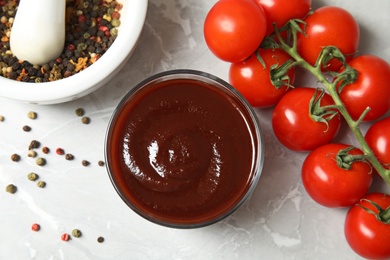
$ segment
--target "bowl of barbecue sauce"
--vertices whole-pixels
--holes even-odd
[[[259,180],[263,166],[264,150],[261,129],[256,115],[245,99],[230,85],[217,77],[203,72],[191,70],[173,70],[154,75],[141,82],[129,91],[119,104],[113,114],[108,127],[105,143],[105,156],[108,173],[115,189],[124,202],[134,211],[151,222],[172,228],[194,228],[206,226],[222,220],[236,210],[251,194]]]

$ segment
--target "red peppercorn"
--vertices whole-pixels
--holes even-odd
[[[106,37],[110,37],[111,35],[109,30],[105,31],[104,33]]]
[[[58,64],[62,63],[62,58],[60,57],[59,56],[56,60],[56,61]]]
[[[75,45],[74,44],[70,44],[67,46],[68,50],[72,51],[76,49]]]
[[[111,16],[113,19],[120,19],[120,13],[118,12],[113,12]]]
[[[39,231],[40,229],[40,225],[35,223],[32,225],[32,230],[35,231]]]
[[[100,25],[99,28],[99,30],[105,32],[109,30],[107,26]]]
[[[87,20],[86,19],[85,15],[79,15],[78,18],[78,23],[83,23]]]
[[[99,25],[100,23],[100,22],[102,18],[103,17],[97,17],[96,20]]]
[[[60,155],[64,155],[65,153],[65,151],[61,148],[57,148],[56,151],[57,154]]]
[[[70,239],[70,235],[66,233],[64,233],[63,235],[62,233],[61,239],[64,241],[68,241]]]

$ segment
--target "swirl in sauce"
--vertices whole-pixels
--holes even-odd
[[[173,80],[159,84],[150,89],[142,92],[120,111],[113,133],[114,138],[110,145],[111,149],[109,156],[113,169],[113,173],[119,181],[122,188],[127,190],[127,195],[138,210],[153,216],[157,215],[170,221],[187,222],[210,218],[234,205],[243,195],[248,188],[254,162],[254,142],[249,125],[242,109],[231,99],[206,84],[190,80]]]

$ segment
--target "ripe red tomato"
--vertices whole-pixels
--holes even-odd
[[[283,145],[292,150],[299,151],[310,151],[320,146],[332,141],[339,131],[341,122],[340,117],[338,114],[329,120],[328,124],[316,121],[310,116],[309,107],[310,101],[317,91],[312,88],[296,88],[289,91],[283,96],[274,109],[272,117],[272,124],[274,132],[277,138]],[[333,105],[334,103],[332,98],[325,92],[324,95],[319,104],[322,106]],[[317,93],[317,98],[319,97],[319,93]]]
[[[298,39],[297,46],[299,54],[310,64],[314,65],[323,47],[328,46],[335,46],[346,56],[347,60],[351,59],[358,49],[360,33],[359,27],[353,16],[348,12],[342,8],[331,6],[325,6],[316,10],[304,20],[307,24],[306,31],[306,36],[298,32]],[[332,59],[327,68],[326,66],[326,70],[337,71],[343,64],[336,59]]]
[[[278,89],[271,83],[270,76],[270,69],[273,65],[278,67],[290,59],[290,55],[279,49],[258,49],[259,54],[264,62],[264,66],[258,59],[256,53],[252,54],[248,60],[238,63],[231,64],[229,72],[229,81],[248,101],[253,107],[267,107],[274,106],[286,92],[288,88],[284,86]],[[295,76],[295,70],[291,68],[287,74],[290,79],[290,84],[293,84]]]
[[[213,54],[223,60],[229,62],[240,62],[248,58],[260,45],[265,35],[266,29],[266,17],[263,8],[253,0],[220,0],[209,11],[205,20],[204,27],[204,35],[206,43]]]
[[[390,169],[390,117],[388,117],[374,123],[368,130],[365,136],[365,140],[381,164],[386,168]]]
[[[302,179],[304,187],[313,200],[322,205],[328,207],[344,207],[351,206],[358,202],[367,192],[372,182],[373,177],[371,173],[371,168],[369,164],[359,161],[354,162],[350,165],[350,169],[346,169],[339,167],[337,161],[339,151],[343,150],[349,147],[347,144],[330,143],[319,147],[311,152],[306,158],[302,166]],[[360,149],[356,148],[347,153],[351,155],[358,155],[363,153]]]
[[[340,97],[347,109],[353,119],[357,120],[367,107],[371,108],[370,112],[365,116],[364,121],[370,121],[378,119],[386,113],[390,108],[390,85],[388,84],[390,81],[390,65],[384,60],[378,57],[371,55],[363,55],[355,58],[348,62],[349,66],[350,66],[358,71],[358,77],[355,82],[344,87],[340,93]]]
[[[265,12],[267,19],[267,30],[266,35],[271,34],[274,30],[273,23],[276,23],[276,26],[279,28],[286,24],[289,20],[294,19],[303,19],[307,15],[311,8],[312,0],[287,0],[289,1],[283,0],[257,0],[263,8]]]
[[[361,256],[368,259],[390,259],[390,224],[387,224],[378,220],[375,215],[369,213],[364,209],[357,205],[355,205],[348,211],[345,222],[344,231],[347,242],[354,251]],[[390,211],[390,196],[382,193],[370,193],[363,198],[376,203],[383,209]],[[364,200],[363,200],[358,204],[378,214],[378,210],[370,203]],[[387,214],[387,220],[389,221],[389,214]]]

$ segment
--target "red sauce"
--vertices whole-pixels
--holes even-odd
[[[205,83],[188,79],[172,80],[138,90],[131,99],[125,102],[114,117],[108,136],[107,157],[112,180],[124,200],[137,212],[146,218],[169,225],[193,224],[211,221],[224,215],[242,199],[253,180],[256,155],[256,148],[257,137],[252,134],[255,128],[242,104],[233,96],[227,96],[223,91]]]

